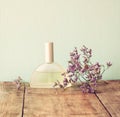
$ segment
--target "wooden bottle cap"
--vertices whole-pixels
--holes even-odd
[[[54,55],[53,46],[53,42],[48,42],[46,43],[45,44],[45,62],[48,63],[53,63],[54,61]]]

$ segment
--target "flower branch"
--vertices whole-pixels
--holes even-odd
[[[68,66],[66,72],[61,75],[64,77],[63,83],[58,82],[60,81],[55,82],[54,87],[58,86],[62,88],[64,88],[68,86],[68,84],[74,85],[72,84],[77,84],[80,89],[84,92],[94,93],[97,85],[97,82],[102,79],[103,72],[104,73],[112,64],[111,62],[107,62],[106,65],[106,69],[105,66],[100,64],[99,62],[93,63],[91,61],[92,53],[92,49],[89,49],[85,46],[83,46],[80,50],[81,53],[79,53],[77,48],[75,46],[75,48],[70,54],[70,60],[68,62]]]

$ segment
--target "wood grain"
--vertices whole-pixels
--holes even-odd
[[[24,86],[18,91],[12,82],[0,82],[0,117],[119,117],[120,115],[120,80],[115,80],[117,81],[104,81],[100,82],[96,93],[94,94],[85,94],[80,91],[76,88],[69,88],[64,91],[65,90],[59,89],[40,89],[30,88],[27,82],[26,85],[26,90],[24,90],[25,88]]]
[[[105,81],[104,83],[100,83],[98,89],[98,93],[97,91],[96,96],[98,96],[98,99],[101,100],[101,101],[112,117],[120,117],[120,80],[113,80],[111,81]]]
[[[69,88],[65,91],[64,91],[60,89],[34,89],[29,87],[26,89],[25,100],[24,113],[24,117],[109,117],[109,115],[97,98],[94,94],[84,94],[79,91],[80,90]]]
[[[21,117],[22,115],[23,98],[23,90],[24,92],[23,88],[19,91],[18,91],[13,83],[9,82],[0,82],[0,117]]]

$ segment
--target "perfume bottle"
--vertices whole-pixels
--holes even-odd
[[[49,43],[45,43],[45,63],[40,65],[33,73],[31,77],[30,86],[30,87],[35,88],[53,88],[54,81],[55,83],[57,80],[61,82],[63,79],[62,75],[61,75],[64,71],[65,73],[65,70],[61,65],[54,62],[54,55],[53,46],[53,42],[47,42]]]

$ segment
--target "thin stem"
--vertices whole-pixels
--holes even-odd
[[[101,74],[102,75],[109,67],[106,68],[106,70],[104,65],[101,66],[103,66],[103,70]]]

